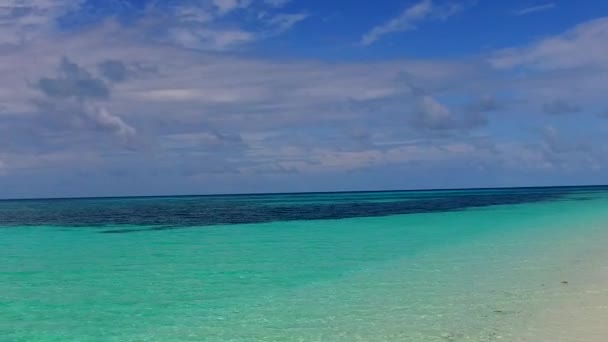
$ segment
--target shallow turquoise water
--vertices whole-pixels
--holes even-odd
[[[172,226],[166,230],[148,230],[157,226],[129,224],[135,233],[107,234],[101,232],[125,229],[125,225],[98,225],[60,224],[59,219],[48,219],[49,225],[15,225],[14,217],[0,229],[0,341],[17,341],[489,341],[512,338],[537,311],[565,287],[561,282],[586,272],[584,260],[605,240],[608,198],[604,189],[582,189],[553,198],[529,202],[465,208],[455,210],[389,215],[374,205],[370,217],[347,217],[336,219],[275,221],[250,224]],[[382,194],[311,195],[300,197],[274,195],[268,206],[297,202],[297,206],[320,203],[416,201],[421,197],[461,196],[451,192],[426,192],[404,199],[394,193]],[[58,211],[54,204],[44,203],[44,209],[23,201],[0,204],[0,225],[9,212]],[[131,201],[198,201],[197,197],[162,199],[115,200],[129,207]],[[73,208],[88,205],[78,201],[60,205]],[[250,198],[227,198],[240,203],[259,200]],[[95,200],[91,206],[103,209]]]

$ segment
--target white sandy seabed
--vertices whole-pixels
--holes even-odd
[[[550,254],[558,254],[560,249],[566,252],[558,258],[563,262],[555,278],[549,280],[547,284],[541,284],[542,289],[536,298],[530,298],[528,303],[522,302],[522,314],[506,321],[488,341],[567,342],[608,342],[608,223],[592,223],[596,226],[591,230],[585,229],[589,234],[583,235],[570,241],[565,241]]]

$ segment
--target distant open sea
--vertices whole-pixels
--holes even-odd
[[[359,341],[540,341],[529,338],[540,331],[559,328],[539,321],[546,307],[575,302],[579,294],[586,293],[596,271],[604,264],[608,242],[608,187],[556,187],[468,190],[372,192],[30,200],[0,200],[0,341]]]

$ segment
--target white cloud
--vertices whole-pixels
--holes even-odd
[[[214,5],[216,6],[218,10],[220,15],[223,15],[240,8],[244,8],[250,5],[251,4],[251,0],[213,0]]]
[[[604,57],[608,54],[608,16],[583,23],[564,33],[556,36],[543,39],[526,47],[521,47],[504,50],[496,54],[489,60],[494,67],[503,69],[517,67],[524,67],[539,70],[549,70],[591,67],[595,68],[608,69],[608,59]]]
[[[184,47],[205,50],[225,50],[251,42],[256,39],[255,35],[253,33],[237,29],[231,30],[215,30],[204,28],[178,28],[169,29],[169,39]]]
[[[78,0],[4,0],[0,5],[0,47],[4,44],[19,45],[47,34],[54,29],[55,20],[70,11],[74,10],[79,7],[82,1]]]
[[[264,3],[270,6],[275,8],[279,8],[283,7],[292,1],[293,0],[264,0]]]
[[[490,65],[505,76],[501,80],[494,83],[492,87],[509,91],[520,101],[517,105],[520,111],[536,113],[562,114],[571,113],[582,119],[588,111],[598,111],[607,91],[608,69],[608,61],[604,56],[608,54],[608,16],[580,24],[562,33],[542,39],[527,45],[498,51],[487,57]]]
[[[202,24],[211,22],[214,18],[213,14],[209,11],[205,9],[200,7],[190,6],[183,6],[175,8],[175,13],[178,20],[184,22],[193,22]]]
[[[375,27],[361,37],[361,45],[368,45],[372,44],[385,35],[392,33],[416,29],[419,22],[432,19],[439,20],[444,20],[462,10],[464,6],[455,3],[443,5],[435,5],[432,0],[423,0],[418,3],[406,9],[398,16],[381,25]]]
[[[450,125],[453,118],[451,111],[445,106],[430,96],[426,95],[420,99],[419,107],[420,105],[420,114],[419,119],[421,120],[421,124],[426,127],[433,128],[441,128],[446,125]]]
[[[191,49],[224,51],[235,49],[262,40],[271,38],[289,31],[295,25],[308,17],[308,13],[279,13],[280,6],[247,0],[213,0],[179,6],[169,9],[169,13],[165,18],[166,20],[159,21],[157,26],[148,24],[142,25],[141,29],[148,29],[151,35],[160,41],[173,43]],[[155,11],[167,11],[167,9],[160,10],[154,6]],[[161,34],[166,31],[166,35]]]
[[[309,15],[306,13],[298,13],[294,14],[278,14],[274,16],[267,20],[267,23],[274,27],[274,31],[273,34],[279,34],[287,31],[291,29],[295,25],[300,22],[306,19]]]
[[[473,140],[437,140],[431,142],[425,141],[379,149],[372,147],[360,150],[343,150],[326,147],[312,148],[288,146],[260,146],[247,152],[250,159],[257,162],[240,168],[240,172],[246,174],[271,173],[319,173],[323,174],[389,166],[393,168],[400,165],[423,165],[434,168],[461,163],[483,167],[487,166],[512,172],[516,170],[554,170],[558,168],[567,168],[571,170],[582,170],[598,163],[582,154],[574,157],[580,162],[574,164],[568,163],[566,158],[555,158],[547,153],[545,145],[532,145],[515,142],[502,142],[494,144],[477,143]]]
[[[136,137],[136,130],[131,126],[126,123],[119,117],[115,115],[110,114],[105,108],[101,107],[92,107],[88,112],[92,119],[94,123],[104,129],[107,129],[111,131],[119,137],[125,145],[132,146]]]
[[[89,166],[102,164],[100,157],[88,151],[82,151],[79,153],[74,153],[71,151],[42,151],[34,154],[10,153],[0,153],[0,158],[4,159],[0,168],[0,176],[4,171],[4,175],[9,175],[13,172],[17,172],[32,171],[40,169],[44,170],[55,169],[62,169],[69,165],[70,169],[76,166],[86,165]]]
[[[211,54],[143,41],[129,29],[110,21],[95,29],[73,35],[63,35],[51,40],[37,42],[0,56],[0,70],[4,81],[14,85],[0,90],[0,99],[5,107],[0,115],[18,115],[23,124],[35,129],[32,139],[41,145],[30,145],[28,152],[44,150],[51,140],[54,147],[69,151],[74,149],[113,150],[113,145],[132,148],[137,146],[142,135],[161,142],[167,134],[194,132],[211,127],[227,133],[250,134],[281,131],[288,132],[302,126],[315,126],[326,122],[348,125],[355,118],[362,118],[370,113],[351,112],[350,101],[369,101],[380,100],[399,93],[402,86],[396,80],[398,74],[404,71],[429,88],[460,80],[472,70],[460,63],[413,61],[366,63],[327,63],[304,61],[277,62],[271,60]],[[127,78],[115,83],[102,79],[100,65],[110,60],[121,65],[129,73]],[[74,78],[51,77],[67,50],[69,58],[78,63],[79,71],[70,73]],[[31,100],[41,97],[33,86],[45,77],[51,81],[43,82],[54,103],[44,111]],[[78,104],[78,98],[92,98],[96,101],[84,107]],[[107,91],[91,85],[104,83],[112,90]],[[74,89],[75,83],[87,82],[87,87]],[[141,67],[152,71],[136,71]],[[412,110],[404,106],[399,111]],[[243,158],[243,165],[251,162]],[[46,132],[52,130],[52,138]]]
[[[539,12],[546,11],[556,8],[556,4],[551,2],[552,3],[547,3],[545,4],[528,7],[513,11],[513,14],[517,16],[521,16]]]
[[[602,100],[606,90],[606,73],[597,72],[606,62],[598,57],[566,63],[561,60],[573,57],[558,49],[539,49],[543,42],[498,53],[489,57],[495,68],[500,58],[524,58],[508,64],[505,68],[522,66],[533,69],[535,73],[502,73],[474,58],[459,60],[406,60],[363,62],[323,62],[300,59],[278,60],[223,52],[270,36],[269,31],[290,28],[306,15],[270,13],[259,20],[263,27],[255,32],[220,23],[215,9],[202,7],[176,9],[174,21],[167,23],[172,40],[147,40],[149,25],[155,25],[154,18],[128,26],[109,20],[85,31],[57,34],[52,30],[40,34],[47,39],[28,40],[17,49],[6,49],[0,56],[0,104],[0,114],[7,124],[0,128],[2,147],[19,145],[20,153],[0,158],[8,169],[61,165],[58,160],[75,163],[80,155],[90,155],[93,163],[117,164],[116,154],[125,153],[124,148],[137,146],[139,139],[150,137],[154,158],[138,151],[137,156],[151,165],[178,160],[192,160],[191,164],[215,164],[210,172],[240,172],[244,174],[279,172],[336,172],[411,163],[437,165],[462,161],[521,169],[546,169],[567,163],[585,151],[558,154],[549,147],[547,137],[537,135],[526,142],[489,142],[493,150],[470,141],[473,136],[490,134],[483,122],[466,116],[467,111],[491,112],[502,102],[519,107],[491,118],[495,127],[506,127],[503,132],[516,132],[515,124],[534,126],[533,115],[539,113],[543,105],[557,98],[572,103],[586,103],[592,94]],[[545,40],[577,45],[564,51],[602,49],[594,45],[603,42],[603,34],[597,23],[587,23],[569,33]],[[417,25],[421,20],[438,19],[451,13],[429,2],[431,9],[420,8],[410,13],[409,25]],[[75,79],[51,78],[64,55],[77,62],[82,70]],[[109,60],[129,75],[111,83],[98,65]],[[40,79],[52,79],[42,83],[54,110],[42,111],[40,105]],[[546,73],[572,65],[595,68],[589,72]],[[470,105],[471,100],[488,93],[506,96]],[[425,91],[414,96],[413,84]],[[377,39],[390,32],[378,31]],[[83,83],[88,86],[76,89],[74,85]],[[348,134],[358,127],[365,129]]]
[[[37,82],[32,83],[32,87],[38,90],[42,96],[36,96],[29,99],[37,118],[50,126],[54,126],[56,131],[78,135],[85,132],[91,134],[95,132],[109,133],[113,137],[118,138],[123,146],[129,148],[134,148],[136,144],[136,130],[121,118],[110,113],[104,106],[111,98],[112,84],[108,83],[101,78],[95,76],[85,68],[63,56],[57,69],[57,76],[53,77],[42,76]]]
[[[414,29],[415,27],[415,22],[422,20],[430,14],[432,10],[432,0],[422,0],[420,3],[416,4],[402,12],[401,15],[393,19],[386,23],[372,29],[362,37],[361,42],[364,45],[372,44],[382,36],[390,33]]]

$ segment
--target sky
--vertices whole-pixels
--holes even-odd
[[[340,0],[0,0],[0,198],[66,197],[403,189],[608,184],[608,57],[608,2],[603,0],[507,1],[479,0],[404,0],[362,1]]]

